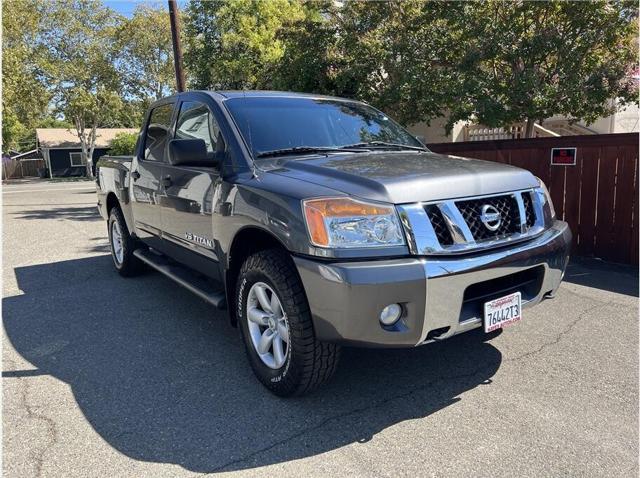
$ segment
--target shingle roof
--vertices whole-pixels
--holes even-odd
[[[60,128],[37,128],[36,133],[38,143],[41,148],[80,148],[81,144],[74,129]],[[96,130],[96,142],[95,146],[98,148],[107,148],[118,133],[138,133],[138,129],[126,128],[100,128]]]

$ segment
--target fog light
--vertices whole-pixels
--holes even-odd
[[[387,306],[381,311],[379,320],[382,324],[386,326],[390,326],[396,323],[399,319],[402,313],[402,308],[399,304],[395,303]]]

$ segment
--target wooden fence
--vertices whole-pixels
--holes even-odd
[[[43,159],[24,159],[22,160],[2,160],[2,179],[14,179],[26,177],[38,177],[38,169],[46,167]]]
[[[607,260],[638,265],[638,165],[639,135],[635,133],[603,135],[571,136],[548,138],[430,144],[429,148],[435,152],[501,162],[527,169],[544,181],[550,190],[557,216],[569,223],[574,235],[573,252],[584,256],[594,256]],[[551,148],[565,148],[576,147],[576,162],[574,166],[561,166],[551,165]]]

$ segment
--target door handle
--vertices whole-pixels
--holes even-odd
[[[171,176],[170,175],[166,175],[162,180],[162,183],[164,187],[170,187],[172,184]]]
[[[140,173],[137,171],[133,171],[131,174],[132,177],[134,181],[135,181],[140,178]]]

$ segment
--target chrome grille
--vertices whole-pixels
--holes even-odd
[[[407,237],[410,252],[415,255],[448,254],[464,254],[492,248],[537,236],[552,224],[551,210],[544,192],[538,189],[528,189],[514,192],[424,203],[414,203],[397,206]],[[500,224],[496,227],[496,220],[488,218],[499,211]],[[487,217],[482,219],[483,208]],[[489,204],[492,208],[483,207]]]
[[[523,203],[525,212],[525,224],[527,227],[527,229],[532,227],[535,223],[535,214],[532,196],[532,193],[528,192],[522,194]]]
[[[430,220],[437,238],[440,245],[445,246],[453,244],[453,239],[442,213],[437,205],[433,204],[425,206],[425,210],[429,219]]]
[[[517,201],[513,195],[498,196],[455,202],[469,228],[474,240],[481,241],[509,235],[515,233],[520,232],[520,219]],[[500,224],[497,230],[492,231],[485,226],[481,219],[482,209],[484,205],[489,205],[495,208],[500,214],[501,219]]]

